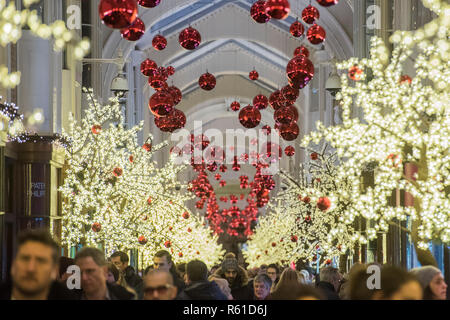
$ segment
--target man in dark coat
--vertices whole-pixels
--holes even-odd
[[[193,260],[188,263],[186,267],[186,273],[188,286],[186,288],[177,298],[179,300],[227,300],[227,298],[216,283],[217,282],[207,280],[208,274],[208,270],[206,264],[201,261],[197,260]]]
[[[135,290],[138,295],[138,299],[142,299],[143,295],[143,280],[136,273],[133,267],[129,266],[129,259],[128,255],[124,252],[120,251],[115,251],[111,256],[111,262],[117,267],[124,277],[127,284],[128,285]]]
[[[319,290],[323,293],[327,300],[340,300],[338,293],[339,288],[341,280],[342,280],[342,276],[339,272],[339,270],[330,266],[323,268],[320,272],[320,281],[316,285]]]
[[[249,286],[248,281],[248,277],[247,272],[243,268],[239,266],[237,261],[235,257],[226,256],[222,263],[221,267],[216,271],[216,276],[223,278],[227,280],[230,286],[231,290],[231,294],[235,300],[254,300],[253,288]]]
[[[58,273],[58,246],[48,231],[28,231],[20,234],[18,240],[17,253],[11,267],[11,279],[12,280],[0,285],[0,300],[75,300],[77,296],[63,284],[56,281]]]
[[[179,278],[178,274],[177,273],[176,268],[173,262],[171,254],[167,251],[165,250],[159,250],[155,255],[153,259],[153,265],[155,269],[169,272],[172,275],[174,284],[177,288],[178,293],[180,294],[185,288],[185,284],[183,280]]]

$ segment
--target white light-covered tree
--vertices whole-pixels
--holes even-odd
[[[210,265],[221,257],[221,248],[201,219],[191,214],[183,203],[192,197],[185,192],[186,186],[178,182],[177,175],[184,167],[174,166],[171,160],[160,169],[152,158],[154,153],[165,147],[165,143],[153,147],[148,141],[143,146],[139,145],[137,135],[143,129],[143,123],[130,129],[125,128],[121,108],[117,98],[112,99],[109,105],[100,105],[93,95],[92,90],[84,90],[90,103],[80,124],[71,119],[70,130],[67,137],[71,144],[67,151],[67,168],[65,180],[61,190],[65,198],[63,208],[63,227],[62,242],[69,246],[79,245],[102,246],[108,255],[115,250],[138,249],[145,262],[152,258],[155,252],[164,248],[170,248],[176,253],[174,261],[183,261],[196,258],[201,259]]]
[[[337,152],[339,157],[345,160],[339,168],[336,181],[349,181],[352,187],[346,198],[353,203],[345,213],[345,219],[351,221],[358,216],[368,219],[371,224],[367,231],[369,240],[376,238],[378,232],[385,232],[396,220],[406,220],[408,216],[412,221],[412,236],[421,264],[436,264],[428,248],[429,241],[436,240],[446,243],[450,242],[450,201],[449,197],[450,167],[449,141],[450,131],[450,96],[449,92],[450,74],[450,44],[449,40],[450,6],[445,0],[423,0],[424,5],[436,13],[436,19],[416,31],[396,31],[390,38],[393,48],[391,54],[379,37],[372,37],[370,59],[353,58],[337,65],[338,69],[349,70],[341,78],[342,91],[336,95],[342,109],[343,124],[327,128],[318,122],[317,129],[303,140],[303,146],[326,139]],[[406,192],[406,198],[410,197],[414,200],[404,205],[393,206],[390,202],[392,195],[398,190]],[[372,183],[361,183],[362,172],[372,170]],[[361,119],[352,117],[352,107],[360,109],[363,115]],[[408,76],[405,70],[408,61],[412,61],[414,65]]]
[[[269,205],[267,215],[261,218],[254,234],[248,244],[247,259],[251,266],[257,266],[263,263],[283,263],[301,260],[318,261],[322,265],[331,264],[334,259],[347,252],[351,252],[356,242],[365,238],[354,230],[352,225],[346,223],[342,213],[347,210],[349,202],[340,200],[338,195],[345,190],[349,191],[349,185],[345,182],[338,183],[334,180],[338,170],[336,154],[324,145],[320,152],[310,149],[310,159],[299,167],[299,177],[295,178],[281,170],[280,176],[285,186],[284,190],[279,192]]]
[[[81,59],[90,51],[90,42],[86,39],[76,42],[74,35],[66,26],[64,21],[58,20],[49,25],[43,24],[36,11],[29,9],[32,4],[39,2],[39,0],[23,0],[24,10],[17,10],[15,1],[11,1],[7,4],[5,0],[0,0],[0,45],[5,47],[9,44],[15,44],[22,37],[22,30],[26,25],[33,34],[43,39],[48,39],[52,38],[54,41],[54,51],[61,51],[69,42],[74,42],[73,54],[76,59]],[[0,85],[6,88],[14,88],[20,83],[21,71],[9,73],[8,67],[4,65],[0,65]]]

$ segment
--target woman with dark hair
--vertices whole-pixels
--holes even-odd
[[[380,289],[375,292],[373,296],[373,300],[422,300],[422,291],[420,283],[415,276],[400,268],[393,266],[384,266],[381,268]]]
[[[411,273],[416,276],[420,283],[423,289],[423,300],[445,300],[447,293],[447,285],[444,280],[443,276],[440,270],[433,266],[423,266],[425,267],[416,268],[411,270]]]

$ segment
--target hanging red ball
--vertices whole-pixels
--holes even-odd
[[[172,66],[168,66],[166,69],[169,76],[170,76],[174,75],[175,71],[175,68]]]
[[[412,78],[410,76],[406,75],[402,75],[400,79],[400,84],[411,84],[412,82]]]
[[[164,245],[166,248],[170,248],[172,244],[171,245],[171,241],[165,241]]]
[[[271,18],[271,16],[266,13],[266,1],[260,0],[259,0],[252,5],[250,12],[250,14],[254,21],[258,23],[264,23],[268,22]]]
[[[254,81],[257,80],[258,80],[259,76],[259,74],[256,70],[252,70],[249,74],[249,78]]]
[[[138,0],[138,4],[142,6],[142,7],[149,8],[153,8],[157,6],[161,3],[161,0]]]
[[[287,146],[284,151],[286,155],[286,156],[291,157],[295,155],[295,148],[292,146]]]
[[[298,236],[294,235],[292,236],[291,237],[291,241],[293,242],[297,242],[298,240]]]
[[[315,45],[319,44],[325,41],[326,37],[326,31],[320,26],[316,24],[315,24],[309,28],[307,32],[307,38],[309,42]]]
[[[156,63],[152,60],[148,59],[145,59],[141,64],[140,70],[143,75],[148,77],[153,75],[156,71],[158,67]]]
[[[117,167],[113,169],[113,173],[116,177],[120,177],[123,173],[123,170],[119,167]]]
[[[288,0],[267,0],[266,3],[265,7],[266,13],[270,16],[275,19],[284,19],[288,17],[290,12],[290,5]]]
[[[310,5],[308,5],[302,12],[302,19],[305,23],[309,24],[313,24],[316,20],[320,18],[320,14],[318,9]]]
[[[227,171],[227,166],[225,165],[221,165],[219,168],[220,171],[224,173],[225,172]]]
[[[91,132],[96,135],[100,133],[102,128],[100,125],[93,125],[91,129]]]
[[[268,98],[264,95],[260,94],[256,96],[255,96],[253,100],[253,104],[257,109],[261,110],[265,109],[268,105]]]
[[[297,38],[303,35],[303,34],[305,30],[304,26],[299,21],[295,21],[290,27],[290,32],[292,36]]]
[[[340,1],[338,0],[317,0],[318,3],[322,6],[327,7],[332,6],[338,3]]]
[[[100,231],[102,227],[100,223],[96,222],[92,224],[92,227],[91,227],[94,232],[98,232]]]
[[[319,153],[314,152],[312,154],[311,152],[310,158],[313,160],[317,160],[319,155],[317,154]]]
[[[139,244],[144,245],[149,241],[143,236],[140,236],[138,239]]]
[[[260,111],[256,108],[250,105],[248,105],[240,111],[239,116],[239,120],[242,125],[246,128],[254,128],[259,125],[259,124],[261,120],[261,115]]]
[[[292,141],[296,139],[298,137],[299,133],[299,129],[298,125],[294,122],[293,122],[289,124],[282,124],[280,127],[279,131],[282,138],[287,141]]]
[[[148,79],[148,84],[149,82],[150,86],[156,90],[164,89],[168,88],[166,81],[168,77],[167,71],[163,67],[159,67],[154,71],[152,75],[150,75]]]
[[[300,55],[305,57],[308,58],[310,53],[309,54],[309,50],[306,47],[302,45],[302,46],[297,47],[294,52],[294,57],[299,56],[301,56]]]
[[[277,91],[273,92],[269,98],[269,102],[273,109],[276,110],[284,106],[285,101],[283,96],[280,90],[275,90]]]
[[[179,42],[182,47],[188,50],[193,50],[195,49],[200,45],[201,41],[201,36],[199,32],[195,29],[191,27],[188,27],[181,32],[179,36]]]
[[[363,70],[361,69],[356,65],[354,65],[348,69],[348,74],[349,78],[355,81],[357,81],[361,80],[363,74]]]
[[[290,105],[290,106],[283,107],[276,110],[274,114],[274,120],[279,123],[282,124],[289,124],[298,120],[298,112],[294,106]]]
[[[179,252],[178,255],[180,258],[183,257],[183,253],[181,252]]]
[[[145,25],[141,19],[137,18],[136,19],[129,27],[122,29],[121,30],[121,37],[129,41],[136,41],[140,39],[144,34],[145,32]]]
[[[263,132],[267,135],[270,135],[271,133],[271,127],[267,125],[266,125],[262,127]]]
[[[223,187],[226,185],[226,181],[222,180],[219,182],[219,184],[222,188]]]
[[[155,93],[154,93],[150,99],[149,104],[150,111],[156,116],[159,117],[164,117],[171,113],[173,111],[174,107],[174,102],[172,97],[170,93],[166,91],[159,91]]]
[[[318,199],[317,206],[321,211],[325,211],[329,209],[331,205],[331,202],[329,198],[327,197],[321,197]]]
[[[272,142],[267,142],[261,146],[260,153],[260,159],[259,157],[260,163],[266,164],[273,163],[274,163],[281,159],[282,155],[283,152],[281,147],[277,144]]]
[[[314,66],[312,62],[307,58],[303,56],[298,56],[290,60],[286,68],[286,72],[288,77],[292,83],[294,88],[302,88],[306,86],[312,79],[314,75]]]
[[[276,243],[274,242],[273,241],[271,245],[273,246],[271,247],[276,247]]]
[[[152,144],[150,143],[144,143],[142,147],[142,148],[148,152],[151,152],[152,148]]]
[[[160,51],[165,49],[167,45],[167,41],[165,37],[161,35],[157,35],[153,38],[152,42],[152,46],[157,50]]]
[[[190,216],[190,214],[186,211],[185,211],[182,216],[184,219],[188,219]]]
[[[182,99],[182,92],[177,87],[173,86],[172,86],[167,89],[167,90],[171,95],[173,99],[174,103],[174,105],[176,105],[180,103]]]
[[[281,89],[281,92],[284,98],[288,103],[293,104],[297,99],[299,95],[299,90],[294,88],[289,85],[287,85]]]
[[[129,26],[136,20],[138,13],[138,8],[136,0],[101,0],[98,9],[100,18],[105,25],[111,28],[117,29],[121,29],[125,28]]]
[[[216,78],[211,74],[207,72],[206,74],[201,75],[198,82],[200,87],[204,90],[209,91],[214,89],[216,85]]]
[[[215,176],[215,180],[219,181],[221,179],[221,175],[220,174],[216,174]]]
[[[236,101],[235,101],[233,102],[232,102],[230,106],[231,110],[236,111],[238,111],[240,108],[240,103]]]

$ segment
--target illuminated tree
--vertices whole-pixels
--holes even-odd
[[[323,139],[329,142],[341,159],[345,159],[338,171],[336,181],[350,181],[351,192],[338,195],[354,203],[345,213],[345,219],[351,221],[358,216],[366,218],[370,223],[367,233],[369,239],[375,239],[378,232],[385,232],[396,220],[406,220],[408,216],[412,221],[412,236],[421,264],[436,264],[428,249],[429,240],[450,241],[450,202],[449,198],[450,164],[449,152],[450,120],[449,96],[450,70],[449,66],[450,48],[449,39],[450,5],[442,0],[423,0],[424,5],[437,14],[437,18],[417,31],[397,31],[389,38],[393,46],[391,55],[383,42],[377,37],[372,38],[370,60],[353,58],[336,66],[349,72],[341,76],[342,90],[336,97],[341,103],[343,124],[326,128],[323,124],[318,123],[317,130],[304,139],[303,145],[307,146],[313,140],[316,144]],[[393,206],[390,202],[392,195],[398,190],[407,192],[405,197],[413,197],[413,206]],[[351,107],[361,110],[364,119],[352,118]],[[408,59],[414,62],[414,70],[408,75],[405,70]]]

